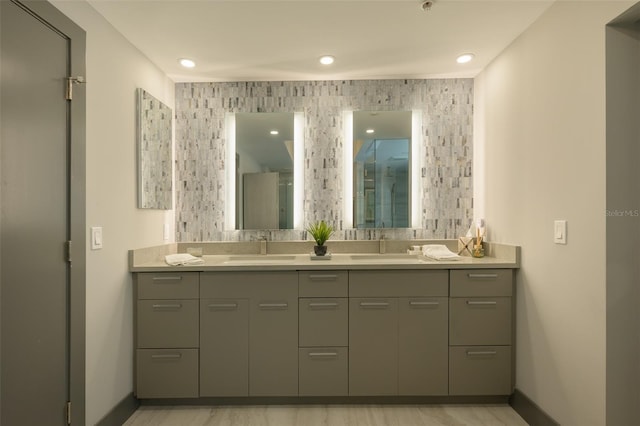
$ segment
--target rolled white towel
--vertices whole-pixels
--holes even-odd
[[[203,264],[204,260],[187,253],[180,253],[176,254],[165,255],[165,259],[166,263],[172,266],[177,266],[194,265]]]
[[[459,260],[461,256],[451,251],[444,245],[438,245],[434,244],[432,245],[425,245],[422,247],[422,251],[425,256],[437,260]]]

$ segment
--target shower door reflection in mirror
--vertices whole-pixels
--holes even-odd
[[[355,111],[353,115],[353,188],[354,200],[353,211],[355,228],[405,228],[410,226],[411,174],[411,145],[412,115],[411,111]]]
[[[293,172],[294,166],[294,113],[235,113],[236,136],[236,221],[237,229],[294,229],[294,192]]]

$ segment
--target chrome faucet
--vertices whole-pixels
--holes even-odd
[[[385,254],[386,252],[386,243],[384,234],[382,234],[380,235],[379,244],[379,253],[381,254]]]
[[[252,241],[259,241],[260,243],[260,254],[262,255],[266,255],[267,253],[267,237],[263,235],[258,237],[251,236],[250,239]]]

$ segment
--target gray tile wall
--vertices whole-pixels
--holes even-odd
[[[226,147],[225,114],[229,112],[303,112],[305,117],[304,136],[304,224],[317,220],[328,220],[339,230],[332,239],[376,239],[382,234],[391,239],[408,239],[455,238],[465,233],[473,217],[472,161],[473,99],[473,79],[432,79],[423,80],[304,81],[284,82],[181,83],[176,85],[176,236],[177,242],[194,241],[237,241],[265,235],[271,240],[293,240],[306,239],[306,232],[297,230],[281,231],[224,231],[225,213],[225,193]],[[423,196],[421,227],[417,229],[375,230],[343,229],[343,112],[351,110],[417,110],[422,110],[422,136],[424,143],[420,155],[420,179]]]

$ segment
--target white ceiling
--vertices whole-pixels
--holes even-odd
[[[422,11],[420,0],[287,0],[283,1],[211,0],[88,0],[90,4],[134,45],[176,82],[201,81],[253,81],[473,77],[530,25],[552,4],[554,0],[435,0],[430,11]],[[470,64],[460,65],[455,62],[456,55],[472,51],[477,57]],[[193,58],[198,66],[188,71],[178,64],[178,59],[184,57]],[[335,55],[336,62],[328,67],[319,64],[318,59],[323,54]]]

